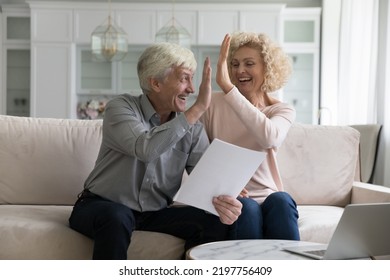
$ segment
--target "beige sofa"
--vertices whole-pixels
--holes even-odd
[[[93,166],[97,155],[101,139],[101,121],[32,118],[0,116],[0,259],[91,259],[92,253],[93,241],[69,228],[68,219],[77,195],[82,189],[83,183]],[[284,144],[279,153],[280,168],[286,188],[295,198],[299,205],[299,224],[302,240],[327,243],[346,204],[352,203],[390,201],[390,189],[383,187],[354,182],[359,173],[355,173],[358,161],[359,132],[349,127],[333,127],[296,124],[292,127]],[[128,252],[128,259],[179,259],[183,253],[183,240],[162,233],[136,231],[133,236],[131,245]]]

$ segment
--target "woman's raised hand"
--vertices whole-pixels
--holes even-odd
[[[224,93],[228,93],[233,87],[234,86],[231,81],[229,75],[228,69],[227,60],[229,49],[231,38],[229,34],[226,34],[221,45],[219,57],[217,65],[216,80],[217,83],[220,87]]]

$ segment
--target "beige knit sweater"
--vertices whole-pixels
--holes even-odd
[[[234,87],[229,93],[225,94],[221,92],[213,93],[210,107],[206,113],[202,116],[201,120],[204,124],[207,133],[211,142],[215,138],[243,147],[259,151],[267,152],[267,156],[264,162],[261,164],[245,187],[249,192],[250,197],[261,203],[270,193],[283,190],[283,186],[279,172],[276,156],[278,147],[282,144],[292,123],[294,122],[296,114],[294,108],[287,104],[282,102],[263,108],[257,108],[251,103]]]

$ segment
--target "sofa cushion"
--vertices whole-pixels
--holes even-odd
[[[0,116],[0,200],[0,204],[48,204],[71,205],[76,201],[77,194],[82,191],[84,182],[94,165],[100,146],[102,134],[101,130],[102,120],[76,120],[33,118],[29,118],[6,116]]]
[[[303,205],[298,206],[299,218],[298,223],[300,234],[301,240],[305,241],[322,243],[327,244],[330,240],[334,232],[344,210],[344,208],[335,206]]]
[[[54,259],[92,259],[93,241],[87,237],[71,229],[68,225],[68,220],[73,206],[48,206],[26,205],[0,205],[0,239],[8,242],[1,242],[0,259],[39,259],[43,260]],[[170,235],[155,232],[135,231],[132,236],[132,241],[128,251],[128,259],[180,259],[184,253],[184,242],[183,240]]]
[[[292,195],[298,204],[303,205],[325,205],[344,206],[350,202],[352,184],[355,178],[356,169],[358,165],[359,143],[359,132],[351,127],[345,126],[333,126],[311,125],[295,123],[291,128],[283,144],[278,151],[278,160],[283,183],[286,191]]]

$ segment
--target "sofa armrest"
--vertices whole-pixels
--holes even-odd
[[[354,183],[353,181],[352,191],[351,202],[352,204],[361,203],[371,203],[390,202],[390,188],[379,185],[377,185],[355,181]]]

